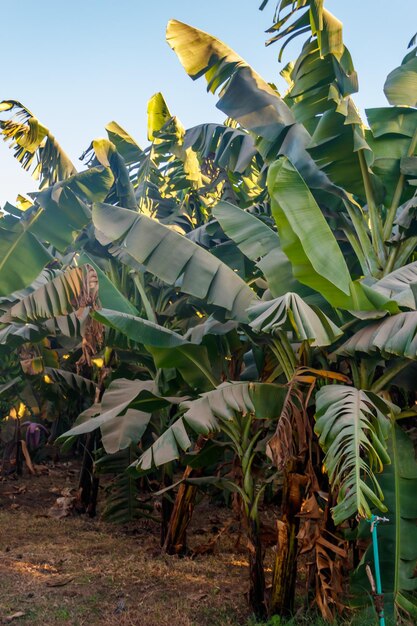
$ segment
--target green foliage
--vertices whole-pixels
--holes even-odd
[[[319,438],[319,442],[326,454],[324,462],[332,487],[336,487],[338,492],[338,502],[332,511],[336,526],[357,514],[365,519],[371,516],[370,504],[378,507],[380,511],[387,511],[387,507],[383,502],[384,494],[374,474],[382,471],[384,465],[390,463],[390,458],[386,450],[386,441],[390,428],[390,423],[388,418],[389,406],[377,397],[359,390],[339,385],[329,385],[320,389],[316,396],[317,409],[315,430]]]
[[[389,512],[390,524],[380,528],[389,599],[399,612],[414,613],[415,512],[411,496],[416,476],[412,445],[398,425],[392,427],[394,397],[403,415],[415,418],[414,393],[395,375],[416,359],[416,152],[417,140],[415,48],[387,78],[384,90],[392,106],[366,110],[369,129],[363,123],[351,97],[358,87],[357,75],[342,36],[342,24],[317,1],[279,1],[268,44],[282,42],[281,53],[296,34],[308,37],[296,61],[282,70],[289,89],[283,97],[226,44],[204,32],[173,19],[167,26],[167,40],[192,80],[205,76],[209,92],[218,93],[218,108],[229,117],[224,124],[203,124],[186,131],[158,92],[148,104],[148,146],[144,149],[115,121],[107,125],[108,139],[94,139],[84,155],[85,169],[78,173],[49,131],[20,102],[4,101],[0,108],[9,119],[0,123],[0,130],[24,168],[36,170],[41,190],[15,207],[8,204],[0,220],[0,351],[11,370],[0,379],[4,411],[24,400],[31,411],[41,395],[58,411],[63,404],[62,391],[75,390],[79,416],[60,441],[92,433],[101,453],[94,470],[112,476],[104,517],[121,522],[153,513],[151,504],[138,498],[138,477],[146,474],[163,483],[158,467],[167,464],[167,472],[190,462],[183,482],[193,489],[207,482],[240,495],[248,532],[250,571],[263,572],[257,507],[273,470],[264,452],[273,432],[279,433],[281,450],[308,483],[304,508],[293,516],[301,527],[302,550],[312,552],[310,575],[327,619],[343,581],[336,565],[339,525],[370,514],[374,507]],[[353,381],[354,387],[323,383],[316,372],[325,372],[327,380]],[[233,452],[235,475],[224,472]],[[268,626],[283,624],[281,617],[273,616]],[[284,509],[283,518],[289,524],[293,512]],[[262,588],[257,612],[265,609]],[[290,463],[283,463],[284,485]],[[383,400],[368,389],[384,392]]]
[[[137,456],[134,446],[130,446],[112,454],[107,454],[101,455],[95,463],[95,467],[99,476],[103,475],[110,477],[111,481],[106,488],[104,509],[102,515],[103,519],[116,523],[124,523],[132,521],[138,518],[148,517],[152,514],[153,507],[152,503],[141,501],[137,479],[125,470],[136,460]]]
[[[174,284],[179,281],[181,291],[225,309],[231,318],[245,319],[245,309],[256,296],[238,275],[230,269],[213,255],[208,253],[188,239],[165,226],[143,215],[139,215],[126,209],[104,204],[94,204],[93,220],[96,230],[96,236],[102,245],[112,244],[111,253],[123,262],[132,267],[142,263],[147,270],[168,284]]]
[[[417,485],[417,465],[412,442],[398,425],[394,423],[388,442],[388,451],[392,460],[380,477],[380,486],[384,493],[388,522],[379,524],[377,531],[382,582],[387,612],[392,618],[401,614],[414,621],[417,615],[417,601],[414,593],[417,588],[417,580],[414,575],[417,562],[417,531],[415,521],[417,517],[417,506],[415,496]],[[369,546],[362,559],[361,564],[353,579],[354,588],[363,592],[367,590],[367,579],[364,572],[365,564],[369,561],[373,562],[372,546]]]

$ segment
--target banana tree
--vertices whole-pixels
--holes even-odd
[[[262,228],[245,214],[241,217],[256,238],[250,240],[238,221],[238,209],[223,204],[215,215],[244,254],[266,269],[272,294],[278,296],[289,289],[280,283],[281,276],[292,290],[316,303],[344,328],[347,337],[354,335],[346,344],[351,357],[346,364],[358,388],[389,391],[395,378],[415,355],[412,341],[414,308],[412,260],[416,242],[413,226],[415,198],[413,182],[417,134],[417,114],[413,108],[414,49],[408,54],[399,68],[389,75],[384,90],[392,107],[367,110],[368,127],[362,121],[350,95],[357,90],[357,79],[349,53],[343,43],[341,23],[324,8],[322,3],[302,2],[292,5],[284,1],[278,7],[284,13],[273,26],[274,36],[269,43],[307,32],[311,35],[298,59],[282,73],[289,83],[289,89],[283,98],[254,72],[237,54],[217,39],[190,26],[173,20],[168,25],[167,38],[187,72],[195,80],[205,75],[210,91],[221,89],[218,107],[250,133],[261,156],[269,166],[268,187],[278,235],[266,232],[263,240],[258,239]],[[354,451],[355,463],[366,474],[387,462],[386,443],[388,420],[384,417],[384,427],[369,445],[370,465],[367,469],[358,450]],[[326,460],[332,485],[341,500],[345,488],[339,482],[342,447],[329,447]],[[363,350],[362,337],[366,338],[368,350],[392,357],[369,369],[358,353]],[[354,411],[349,412],[345,388],[331,388],[354,424],[357,417]],[[358,498],[349,514],[369,515],[370,508]],[[379,487],[374,482],[371,503],[384,508]],[[341,521],[338,506],[334,510],[336,523]],[[396,333],[391,341],[388,332],[392,327]],[[389,415],[389,408],[386,404],[381,414]],[[191,46],[196,39],[199,47]],[[370,485],[364,483],[366,493]]]
[[[298,59],[282,71],[290,86],[283,97],[230,48],[210,35],[175,20],[168,24],[167,39],[192,79],[205,76],[210,92],[221,91],[217,106],[229,117],[224,125],[203,125],[185,132],[158,93],[150,100],[148,134],[151,145],[144,150],[114,122],[107,126],[108,140],[94,141],[86,155],[87,169],[77,175],[54,145],[50,135],[22,105],[5,103],[2,108],[26,111],[21,121],[3,122],[4,137],[11,139],[26,164],[35,158],[57,171],[28,206],[8,207],[0,225],[4,234],[3,264],[0,268],[0,287],[4,295],[27,287],[43,269],[70,252],[72,262],[95,269],[102,309],[93,305],[91,319],[108,327],[106,340],[139,354],[148,379],[155,376],[167,389],[178,384],[194,399],[228,379],[238,384],[244,373],[240,356],[233,372],[227,367],[230,351],[212,358],[218,345],[213,337],[199,341],[206,325],[229,319],[253,367],[255,383],[289,385],[296,399],[290,394],[277,424],[290,424],[285,448],[277,449],[278,435],[271,439],[271,460],[281,468],[290,462],[301,433],[294,416],[304,415],[311,441],[322,446],[315,462],[324,460],[331,486],[327,505],[320,500],[320,485],[314,484],[297,505],[311,535],[305,544],[314,550],[318,605],[328,620],[340,606],[336,596],[341,580],[326,574],[344,553],[336,525],[385,505],[376,475],[395,453],[386,442],[396,414],[391,404],[374,394],[390,394],[404,414],[415,399],[404,384],[415,350],[415,195],[417,124],[414,92],[415,48],[388,77],[384,90],[392,107],[366,110],[367,124],[362,121],[350,96],[357,90],[357,79],[350,55],[343,42],[341,23],[318,2],[281,0],[271,43],[305,33],[309,36]],[[18,341],[46,331],[43,305],[36,304],[37,295],[18,308],[14,302],[26,299],[27,294],[11,300],[3,330],[6,341]],[[162,444],[145,453],[139,465],[145,469],[176,458],[189,446],[185,415],[162,435]],[[80,333],[80,319],[58,313],[53,332]],[[297,510],[285,517],[290,529],[286,562],[293,564]],[[311,370],[334,372],[323,381],[353,379],[354,387],[324,384]],[[235,441],[245,438],[243,409],[237,404]],[[282,585],[289,570],[282,560],[274,572],[274,591]],[[293,593],[283,593],[273,608],[285,613],[291,606]],[[265,611],[259,584],[252,596],[256,611]],[[395,603],[401,604],[401,577],[396,574]],[[316,435],[311,420],[317,403]],[[297,374],[299,366],[310,367],[310,373]],[[255,578],[260,581],[259,551]],[[349,494],[348,507],[343,505],[343,494]],[[310,460],[305,456],[296,461],[304,465]],[[333,505],[333,522],[327,514]]]

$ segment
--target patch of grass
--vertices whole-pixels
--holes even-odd
[[[55,615],[56,619],[65,620],[66,620],[70,619],[71,615],[70,611],[66,608],[64,607],[60,608],[62,607],[59,608],[55,610]]]
[[[206,626],[241,626],[242,622],[238,621],[235,612],[227,608],[223,609],[217,607],[203,606],[198,611],[198,622],[193,622],[192,626],[198,626],[203,623]]]
[[[248,620],[246,626],[329,626],[327,622],[319,615],[314,612],[305,613],[307,614],[286,619],[279,616],[272,616],[267,622],[261,622],[253,617]],[[355,615],[348,619],[339,619],[334,622],[333,626],[377,626],[378,622],[372,609],[369,611]]]

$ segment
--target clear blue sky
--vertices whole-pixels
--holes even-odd
[[[187,22],[220,38],[237,51],[267,80],[280,84],[279,71],[282,66],[277,63],[278,44],[265,48],[265,30],[272,22],[275,0],[262,13],[258,9],[260,0],[133,0],[21,0],[13,2],[7,2],[7,18],[1,37],[0,99],[19,99],[50,129],[75,162],[93,138],[105,135],[104,125],[114,119],[142,144],[146,143],[146,108],[149,97],[157,91],[162,91],[173,114],[177,115],[186,127],[209,121],[221,121],[225,118],[215,107],[216,98],[206,93],[204,80],[193,82],[184,72],[175,55],[165,42],[165,25],[171,17]],[[344,41],[351,51],[359,76],[360,92],[355,99],[360,108],[386,105],[382,87],[387,73],[402,61],[409,39],[417,30],[417,0],[327,0],[326,7],[344,22]],[[17,194],[35,190],[35,183],[19,166],[6,146],[0,143],[0,207],[7,200],[14,202]],[[301,36],[285,55],[285,62],[295,57],[303,40]]]

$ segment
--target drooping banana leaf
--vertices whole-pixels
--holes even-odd
[[[375,506],[381,511],[385,512],[384,493],[374,474],[382,471],[383,467],[390,462],[386,442],[390,429],[390,421],[387,416],[392,409],[376,395],[353,388],[337,384],[321,387],[316,396],[316,417],[315,431],[319,438],[319,442],[325,453],[324,466],[328,474],[331,487],[337,490],[337,503],[331,511],[336,525],[355,515],[366,518],[371,516],[371,506]]]
[[[393,70],[387,77],[384,87],[384,92],[390,104],[417,107],[417,46],[407,54],[404,58],[401,65]]]
[[[22,299],[43,285],[51,281],[56,276],[61,273],[62,269],[50,269],[44,268],[34,281],[24,288],[8,294],[9,295],[0,298],[0,309],[6,311],[14,303]]]
[[[415,296],[417,288],[417,261],[406,265],[388,274],[372,285],[372,289],[386,296],[387,298],[395,300],[400,305],[412,309],[416,309],[416,301]]]
[[[147,470],[154,466],[159,466],[179,458],[182,452],[188,450],[191,444],[185,425],[189,426],[195,433],[205,435],[211,432],[219,430],[219,420],[231,420],[236,412],[244,414],[250,412],[260,419],[279,419],[286,392],[284,387],[272,384],[245,382],[229,382],[222,384],[212,391],[201,394],[200,398],[182,403],[182,407],[186,410],[183,416],[179,419],[159,437],[156,441],[140,458],[134,465],[138,470]]]
[[[58,275],[49,282],[43,285],[15,304],[0,318],[1,322],[38,322],[70,314],[79,309],[94,304],[97,296],[98,279],[94,267],[87,265],[70,269]]]
[[[184,139],[184,145],[186,148],[190,147],[201,156],[205,158],[210,157],[216,165],[232,172],[244,173],[254,157],[258,152],[255,145],[253,137],[247,132],[242,129],[220,124],[211,123],[196,126],[186,131]]]
[[[44,372],[51,380],[51,381],[59,384],[64,387],[69,388],[84,396],[94,393],[97,387],[96,383],[90,379],[84,377],[71,371],[47,366],[44,368]]]
[[[385,603],[385,609],[388,619],[393,619],[401,611],[414,623],[417,619],[417,597],[410,594],[417,591],[417,578],[415,574],[417,563],[417,500],[416,496],[417,486],[417,463],[412,442],[408,436],[398,425],[394,424],[388,441],[388,451],[392,463],[386,466],[379,480],[380,486],[385,496],[384,502],[387,508],[386,516],[390,521],[378,524],[377,530],[382,586]],[[360,566],[353,576],[353,592],[369,594],[369,582],[364,571],[366,562],[373,562],[373,552],[371,544],[363,556]]]
[[[216,382],[213,378],[206,348],[204,346],[191,343],[178,334],[153,322],[131,315],[104,309],[94,312],[93,317],[105,325],[123,334],[133,341],[143,345],[152,355],[157,367],[177,369],[189,384],[197,388],[215,386]]]
[[[40,328],[36,325],[27,323],[21,324],[9,323],[0,328],[0,346],[7,346],[7,350],[9,351],[19,347],[25,343],[36,343],[40,341],[49,334],[47,328]]]
[[[9,111],[13,114],[11,118],[5,121],[0,121],[0,129],[5,141],[9,141],[14,151],[14,155],[25,170],[33,169],[33,175],[35,179],[39,179],[41,188],[52,185],[71,176],[76,173],[76,169],[49,129],[42,125],[24,105],[17,101],[11,100],[0,102],[0,112]]]
[[[156,391],[154,381],[130,380],[122,378],[112,381],[108,388],[104,393],[100,404],[92,406],[78,416],[75,426],[61,436],[58,441],[63,441],[68,438],[91,432],[98,428],[101,429],[103,445],[107,453],[114,453],[127,447],[132,443],[137,443],[141,438],[149,422],[151,416],[150,412],[128,407],[134,402],[136,408],[141,406],[141,395],[145,394],[145,406],[148,406],[149,394],[153,395]],[[165,406],[169,403],[162,399],[160,405]]]
[[[171,20],[167,27],[167,41],[176,53],[185,70],[194,81],[204,75],[207,81],[208,89],[214,93],[221,88],[219,101],[216,106],[227,115],[258,137],[257,147],[264,160],[271,162],[281,154],[289,155],[310,186],[323,189],[342,197],[342,190],[332,184],[324,173],[316,165],[306,149],[311,137],[304,127],[297,123],[290,109],[275,90],[254,71],[239,55],[218,39],[202,31],[176,20]]]
[[[214,256],[175,231],[147,217],[119,207],[98,203],[93,207],[93,220],[98,240],[104,245],[112,244],[109,250],[115,257],[128,264],[134,261],[144,265],[147,270],[168,284],[176,284],[178,280],[180,290],[201,299],[206,299],[208,303],[224,308],[232,319],[246,319],[245,311],[250,302],[257,296],[236,273]]]
[[[343,331],[339,328],[317,307],[307,305],[300,296],[294,293],[288,293],[283,296],[270,301],[256,303],[248,309],[251,327],[258,332],[272,332],[276,329],[289,330],[294,332],[297,340],[307,341],[314,346],[323,346],[332,344],[336,339],[342,335]]]
[[[411,311],[409,312],[403,312],[366,326],[359,330],[338,349],[338,353],[352,356],[358,353],[364,353],[372,355],[380,353],[385,358],[389,358],[395,356],[404,357],[410,359],[416,359],[417,355],[417,311]]]

